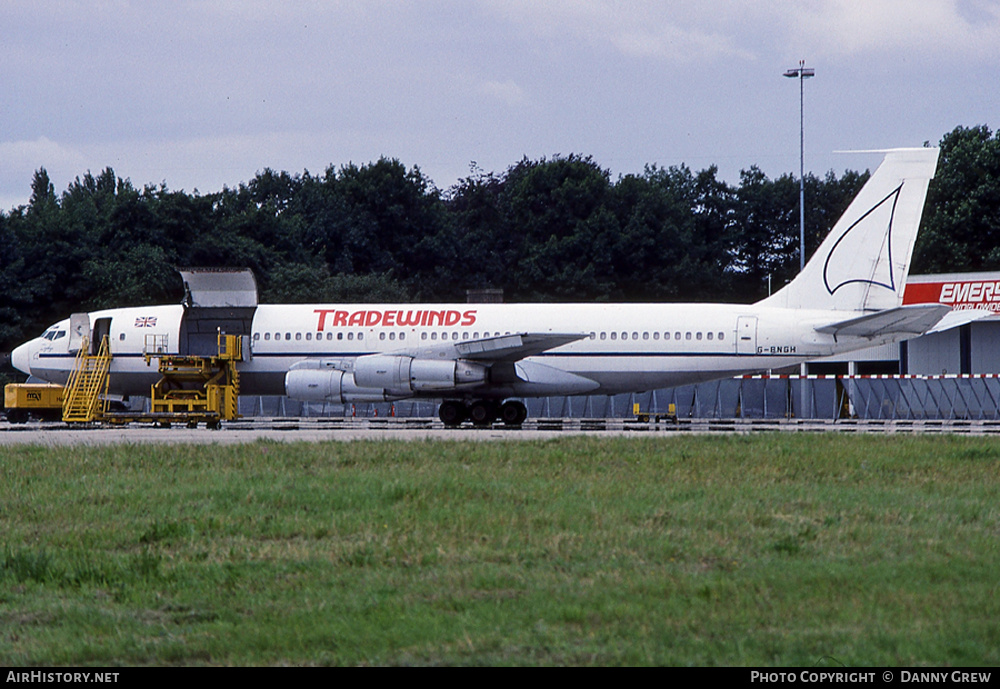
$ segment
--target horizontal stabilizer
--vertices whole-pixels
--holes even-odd
[[[942,318],[934,327],[927,331],[927,334],[940,332],[964,325],[988,317],[996,315],[994,312],[983,309],[965,309],[961,310],[953,310]]]
[[[842,335],[872,339],[899,334],[916,336],[924,333],[931,329],[951,311],[950,307],[939,304],[901,306],[815,328],[818,332],[836,335]]]

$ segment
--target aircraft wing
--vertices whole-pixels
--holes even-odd
[[[923,334],[935,326],[952,310],[949,306],[938,304],[901,306],[814,328],[817,332],[839,335],[846,335],[871,339],[900,333],[917,336]]]
[[[443,343],[426,347],[412,348],[400,353],[423,358],[457,358],[487,363],[500,362],[514,362],[575,341],[588,337],[586,333],[517,333],[450,343]]]

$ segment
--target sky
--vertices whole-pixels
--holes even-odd
[[[502,173],[520,160],[575,154],[590,156],[613,177],[642,172],[646,165],[718,168],[720,178],[738,184],[740,171],[756,165],[770,177],[799,172],[800,82],[782,76],[803,60],[816,76],[804,81],[805,170],[817,174],[874,168],[880,157],[851,151],[934,144],[958,126],[1000,128],[1000,0],[711,0],[631,1],[561,0],[279,1],[251,0],[6,0],[0,7],[0,211],[28,203],[32,174],[44,166],[59,194],[78,177],[110,168],[133,183],[206,194],[244,183],[265,168],[298,174],[389,157],[418,168],[442,191],[477,170]]]

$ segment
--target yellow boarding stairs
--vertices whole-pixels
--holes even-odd
[[[90,422],[101,419],[107,411],[107,393],[110,379],[109,374],[111,360],[108,339],[104,336],[97,354],[90,354],[90,338],[84,338],[76,359],[75,365],[67,384],[63,405],[63,421],[70,423]]]

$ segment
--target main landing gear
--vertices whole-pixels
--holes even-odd
[[[445,400],[439,408],[439,419],[448,427],[457,427],[466,419],[471,420],[474,426],[481,427],[490,427],[495,420],[501,421],[508,426],[520,426],[527,417],[527,410],[524,404],[516,400],[509,400],[501,404],[491,400],[478,400],[468,404],[458,400]]]

